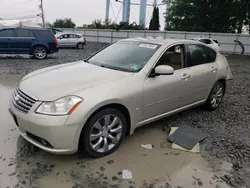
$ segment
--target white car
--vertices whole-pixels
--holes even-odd
[[[59,47],[75,47],[79,49],[83,49],[84,45],[86,45],[86,38],[78,34],[72,33],[60,33],[55,35],[57,39]]]
[[[197,39],[193,39],[195,40],[206,44],[214,49],[218,51],[220,51],[220,45],[218,41],[219,40],[208,38],[195,38]]]

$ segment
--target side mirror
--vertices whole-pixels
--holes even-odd
[[[155,75],[170,75],[174,74],[174,70],[173,67],[166,65],[159,65],[161,66],[157,66],[155,69]]]

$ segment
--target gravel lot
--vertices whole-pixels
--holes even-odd
[[[102,43],[97,44],[95,43],[87,43],[87,47],[86,45],[83,50],[71,49],[60,49],[58,53],[54,54],[48,56],[48,58],[43,60],[39,60],[33,59],[28,56],[6,56],[0,55],[0,74],[12,74],[25,75],[30,72],[38,69],[46,67],[64,63],[68,63],[76,61],[82,60],[99,50],[107,45],[108,44]]]
[[[230,168],[230,173],[224,176],[219,177],[215,177],[225,182],[232,187],[250,187],[250,80],[250,57],[244,56],[227,56],[232,70],[235,77],[233,88],[228,91],[220,108],[212,112],[208,112],[201,109],[197,108],[184,112],[163,120],[151,126],[164,132],[169,131],[170,126],[182,126],[187,125],[200,128],[204,132],[208,133],[208,138],[203,142],[201,156],[207,160],[214,173],[220,172],[224,163],[226,162]],[[48,59],[40,61],[33,59],[22,57],[0,57],[0,76],[9,75],[24,75],[34,70],[49,66],[63,63],[67,63],[83,59],[105,46],[107,44],[97,44],[89,43],[83,50],[69,49],[62,49],[58,53],[51,56]],[[28,148],[26,152],[30,152]]]

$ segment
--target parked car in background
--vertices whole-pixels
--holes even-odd
[[[220,51],[220,45],[218,41],[219,40],[208,38],[195,38],[197,39],[193,39],[195,40],[206,44],[214,49],[218,51]]]
[[[55,35],[58,41],[59,47],[74,47],[78,49],[83,49],[84,45],[86,45],[86,38],[78,34],[72,33],[59,33]]]
[[[58,44],[57,40],[51,31],[45,30],[47,29],[37,28],[24,28],[18,27],[20,28],[8,28],[0,29],[0,54],[27,54],[32,55],[36,58],[38,59],[42,59],[46,58],[48,54],[52,54],[58,52]]]
[[[217,51],[201,43],[192,40],[174,39],[161,39],[133,38],[119,41],[107,47],[85,60],[67,64],[54,66],[39,70],[25,76],[14,91],[10,104],[10,111],[16,123],[18,132],[27,140],[38,147],[48,152],[60,154],[73,153],[80,149],[95,157],[101,157],[109,154],[117,149],[125,136],[133,134],[136,128],[190,108],[201,105],[208,110],[215,110],[222,102],[226,89],[230,89],[233,76],[226,58]]]

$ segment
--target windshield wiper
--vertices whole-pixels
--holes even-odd
[[[84,63],[90,63],[88,59],[86,59],[82,61],[86,62]]]
[[[100,64],[101,67],[115,70],[129,72],[135,72],[129,69],[118,67],[108,65]]]

